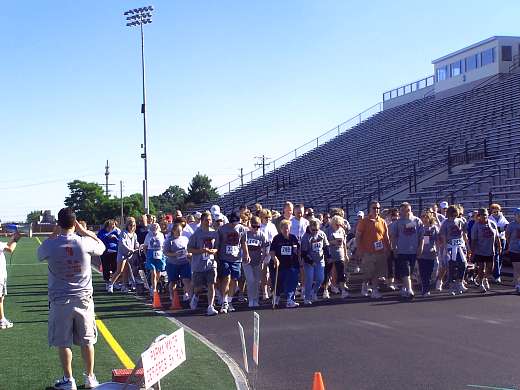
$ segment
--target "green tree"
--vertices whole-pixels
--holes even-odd
[[[155,196],[150,197],[150,203],[154,205],[157,212],[161,213],[168,213],[178,209],[182,210],[184,207],[184,205],[187,195],[184,189],[176,185],[174,185],[167,188],[161,195]]]
[[[41,218],[42,214],[42,211],[40,210],[33,210],[35,211],[31,211],[27,216],[26,222],[28,223],[39,222]]]
[[[104,193],[102,187],[95,183],[86,182],[78,180],[75,180],[67,184],[70,191],[70,196],[66,197],[64,204],[73,209],[78,219],[83,220],[90,224],[100,224],[104,222],[103,204],[109,199]]]
[[[193,178],[189,186],[188,191],[188,195],[186,199],[186,203],[188,202],[192,203],[196,205],[217,199],[219,196],[215,187],[212,187],[211,180],[208,176],[197,173]]]

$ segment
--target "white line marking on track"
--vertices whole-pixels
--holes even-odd
[[[474,385],[468,384],[467,386],[469,387],[485,389],[498,390],[518,390],[514,388],[509,388],[497,387],[481,385]]]
[[[393,328],[387,325],[376,322],[369,321],[363,320],[356,320],[359,322],[363,324],[367,325],[384,329],[391,329]]]

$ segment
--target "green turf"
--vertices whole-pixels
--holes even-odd
[[[47,389],[62,374],[56,351],[47,345],[47,317],[48,313],[47,290],[47,270],[46,263],[38,263],[36,259],[36,249],[38,244],[35,239],[22,238],[12,258],[7,253],[8,273],[8,294],[5,301],[6,316],[16,324],[13,328],[0,331],[0,389],[19,390]],[[95,274],[94,281],[96,313],[129,356],[136,362],[139,356],[159,334],[171,334],[177,327],[167,319],[154,313],[149,307],[139,302],[132,296],[120,294],[109,295],[103,292],[104,285],[100,276]],[[207,388],[228,390],[234,388],[234,381],[227,367],[216,354],[186,332],[187,361],[161,381],[162,389],[202,389]],[[111,369],[123,367],[100,333],[96,349],[96,366],[95,371],[100,381],[109,381],[111,377]],[[78,348],[73,348],[73,369],[78,385],[82,384],[82,363]]]

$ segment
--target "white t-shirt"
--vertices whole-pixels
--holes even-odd
[[[4,251],[7,247],[7,243],[3,242],[0,242],[0,283],[3,283],[7,278],[6,259],[4,253]]]
[[[290,235],[291,234],[292,234],[298,238],[300,240],[303,235],[304,233],[305,235],[306,230],[309,225],[309,221],[306,219],[302,217],[301,217],[299,221],[294,215],[291,219]]]

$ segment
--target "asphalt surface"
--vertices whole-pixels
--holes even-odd
[[[461,296],[452,297],[447,293],[436,293],[429,297],[406,301],[399,299],[395,293],[385,293],[384,299],[376,301],[359,297],[358,293],[344,300],[336,296],[326,302],[321,301],[311,307],[272,310],[267,304],[256,311],[260,314],[260,367],[255,374],[251,357],[253,326],[253,313],[243,304],[238,306],[236,312],[212,317],[202,316],[202,310],[177,312],[174,316],[227,352],[243,367],[243,362],[237,320],[243,325],[246,335],[250,372],[248,377],[253,389],[311,389],[313,373],[318,370],[322,373],[327,390],[398,389],[520,389],[520,296],[513,293],[511,279],[507,278],[501,286],[492,286],[492,290],[484,295],[473,289]]]

